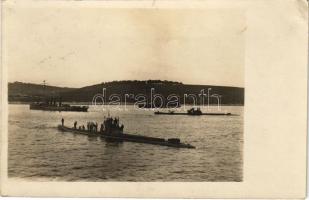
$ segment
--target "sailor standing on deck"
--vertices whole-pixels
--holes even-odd
[[[100,132],[103,132],[105,128],[104,127],[104,121],[101,125],[100,130]]]
[[[77,127],[77,121],[75,121],[74,124],[74,129],[78,128]]]
[[[95,132],[98,132],[98,123],[96,122],[94,126],[95,128]]]
[[[62,126],[64,126],[64,119],[62,117],[61,123],[62,121]]]

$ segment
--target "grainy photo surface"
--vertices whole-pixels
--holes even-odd
[[[244,11],[240,9],[162,9],[85,7],[81,9],[65,6],[30,6],[18,5],[4,7],[4,61],[8,69],[8,178],[13,179],[21,179],[35,181],[96,181],[100,182],[121,181],[147,182],[154,181],[189,182],[243,182],[243,176],[244,66],[245,37],[246,23]]]

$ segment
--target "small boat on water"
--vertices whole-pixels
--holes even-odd
[[[186,113],[179,113],[172,111],[164,112],[158,111],[154,112],[154,114],[159,115],[189,115],[193,116],[210,115],[233,115],[230,113],[203,113],[200,109],[200,108],[195,109],[193,108],[189,109]]]
[[[87,124],[87,131],[84,126],[76,128],[76,124],[71,128],[64,126],[64,124],[58,126],[58,130],[65,132],[70,132],[76,134],[80,134],[90,136],[100,137],[105,139],[109,141],[116,141],[121,142],[126,141],[131,142],[148,144],[164,146],[172,147],[177,148],[196,148],[189,144],[179,142],[181,140],[177,138],[170,138],[168,139],[152,137],[138,135],[128,134],[123,133],[124,126],[119,124],[119,119],[113,119],[109,117],[105,119],[99,131],[98,130],[97,124],[92,123],[94,126]]]

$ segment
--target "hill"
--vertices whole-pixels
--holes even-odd
[[[43,99],[45,95],[50,96],[56,96],[63,92],[66,92],[74,90],[74,88],[59,87],[53,86],[45,86],[37,84],[27,83],[17,82],[13,82],[15,83],[8,83],[8,98],[9,102],[30,102],[39,101]]]
[[[165,99],[172,94],[179,96],[181,103],[192,103],[194,99],[189,97],[185,99],[184,95],[195,95],[198,99],[203,89],[205,94],[207,94],[208,88],[211,88],[210,95],[217,94],[221,96],[221,104],[237,104],[244,105],[244,88],[223,86],[201,85],[189,85],[178,82],[154,80],[149,80],[147,81],[116,81],[103,83],[76,89],[72,88],[64,88],[48,86],[47,85],[46,90],[49,96],[62,96],[63,101],[74,102],[92,102],[94,96],[96,95],[104,96],[106,102],[112,99],[108,99],[113,95],[117,95],[122,103],[124,101],[132,103],[136,102],[136,95],[144,95],[150,98],[151,90],[153,95],[156,94],[160,94]],[[44,90],[42,85],[15,83],[9,83],[9,101],[15,100],[17,95],[27,95],[27,98],[22,98],[19,96],[19,101],[26,101],[24,102],[34,101],[44,96]],[[216,103],[218,99],[214,98],[210,98],[210,103]],[[105,94],[103,95],[103,89],[105,90]]]

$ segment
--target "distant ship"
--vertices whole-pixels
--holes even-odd
[[[63,104],[62,101],[61,97],[58,98],[59,100],[57,103],[56,98],[52,97],[48,98],[46,96],[48,95],[45,95],[45,101],[41,102],[37,102],[33,103],[30,104],[30,110],[34,110],[53,111],[59,111],[59,112],[63,111],[82,112],[87,112],[89,107],[87,106],[72,106],[68,104]],[[45,94],[46,86],[46,82],[44,79],[43,84],[43,90]]]
[[[87,112],[89,107],[87,106],[72,106],[68,104],[62,104],[62,103],[60,100],[58,103],[54,100],[50,101],[44,102],[39,102],[31,103],[30,106],[30,110],[35,110],[52,111],[59,111],[59,112],[63,111],[80,112]]]

